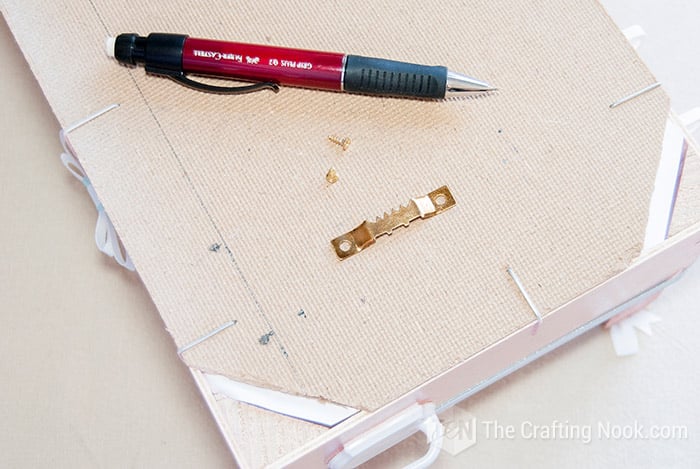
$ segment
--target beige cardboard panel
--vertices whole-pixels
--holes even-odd
[[[253,383],[373,410],[535,319],[505,271],[513,267],[544,314],[624,269],[639,253],[668,107],[666,95],[658,89],[612,110],[608,104],[655,81],[596,2],[577,2],[513,4],[505,1],[443,2],[438,10],[408,3],[379,5],[210,2],[205,6],[156,1],[136,7],[89,1],[50,5],[4,0],[6,14],[61,122],[70,122],[115,101],[122,106],[74,133],[70,138],[179,348],[234,319],[236,325],[184,353],[188,365]],[[444,65],[494,83],[500,90],[488,96],[433,102],[355,96],[295,89],[228,97],[193,92],[165,79],[120,67],[100,53],[106,33],[169,31],[208,37],[349,52]],[[417,221],[349,260],[339,263],[331,249],[329,240],[445,183],[458,201],[454,208],[429,220]],[[50,21],[40,24],[46,31],[89,53],[59,60],[35,40],[26,12],[32,17],[46,12],[78,25],[79,39]],[[330,133],[352,138],[352,145],[345,152],[325,139]],[[330,186],[323,177],[332,165],[341,179]],[[258,339],[272,330],[274,334],[265,346]]]
[[[226,422],[224,429],[236,450],[236,454],[240,456],[240,460],[251,467],[263,467],[272,463],[298,448],[300,443],[309,441],[327,431],[325,427],[284,416],[225,398],[216,401],[216,406]],[[257,444],[244,444],[253,441]]]

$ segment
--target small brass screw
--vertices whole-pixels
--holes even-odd
[[[328,138],[328,140],[342,147],[343,151],[347,150],[351,142],[351,140],[349,137],[345,137],[341,139],[339,137],[330,135]]]
[[[335,169],[331,167],[327,173],[325,177],[328,183],[333,184],[338,181],[339,178],[337,173]]]

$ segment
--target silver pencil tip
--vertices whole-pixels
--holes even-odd
[[[447,76],[447,92],[454,92],[477,91],[495,91],[497,88],[487,83],[457,72],[448,71]]]

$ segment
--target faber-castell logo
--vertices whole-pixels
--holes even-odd
[[[230,53],[224,53],[212,51],[193,50],[193,55],[196,57],[208,58],[213,59],[217,61],[222,60],[227,60],[239,62],[242,62],[243,59],[241,55]]]
[[[194,56],[198,57],[211,58],[216,58],[214,59],[219,60],[221,59],[221,55],[222,54],[211,51],[194,50],[193,52]]]

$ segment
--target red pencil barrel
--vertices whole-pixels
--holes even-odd
[[[187,73],[197,73],[255,81],[270,81],[284,85],[341,91],[344,55],[337,53],[320,52],[305,50],[192,38],[186,38],[184,45],[182,64],[183,70]]]

